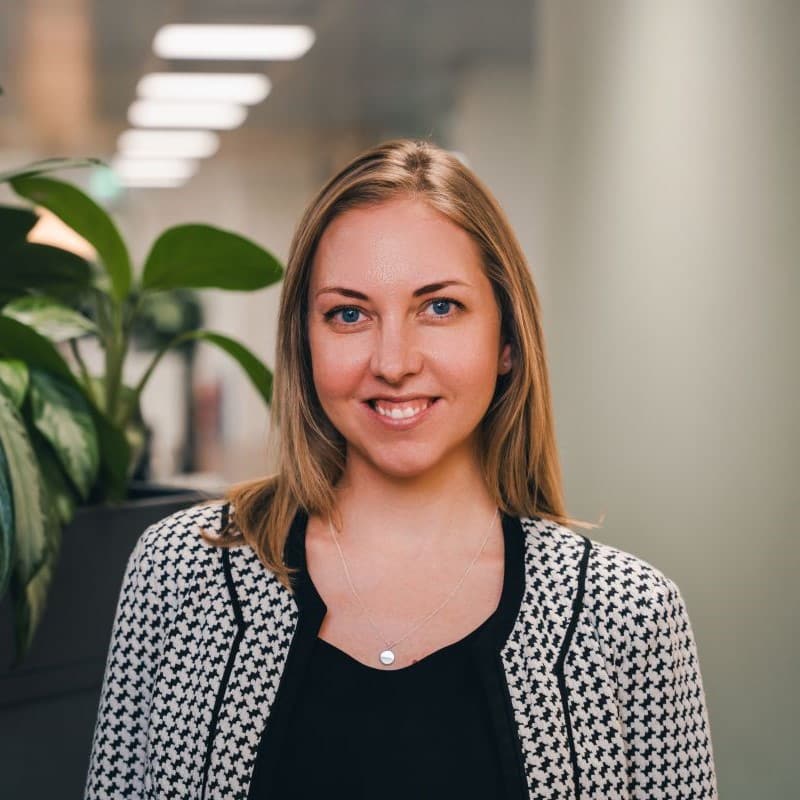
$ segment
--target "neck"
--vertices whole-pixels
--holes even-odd
[[[342,517],[343,528],[339,535],[354,545],[368,547],[379,544],[382,551],[401,553],[419,548],[424,542],[450,544],[459,533],[478,527],[485,530],[497,508],[484,482],[477,463],[469,462],[456,469],[440,470],[435,474],[399,479],[376,470],[362,461],[348,461],[348,467],[336,487],[337,507]]]

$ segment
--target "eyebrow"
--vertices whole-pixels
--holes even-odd
[[[471,285],[461,281],[455,280],[446,280],[421,286],[413,292],[413,297],[417,297],[436,292],[448,286],[457,285],[468,287]],[[343,287],[328,286],[321,289],[316,293],[315,298],[326,293],[337,293],[349,297],[366,301],[370,299],[366,294],[356,290]]]

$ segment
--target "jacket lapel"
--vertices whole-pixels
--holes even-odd
[[[249,795],[262,796],[261,786],[274,772],[273,758],[281,750],[275,735],[264,736],[267,721],[282,715],[284,722],[289,713],[315,638],[327,609],[308,578],[305,557],[305,536],[308,515],[300,508],[295,516],[288,534],[285,555],[288,564],[300,570],[293,594],[284,587],[271,572],[265,569],[251,548],[245,547],[231,550],[229,588],[239,629],[238,649],[232,655],[230,672],[218,716],[217,728],[209,753],[208,781],[204,798],[244,800]],[[276,735],[285,729],[285,724],[276,724]],[[262,754],[258,751],[265,744],[269,745]],[[292,680],[283,680],[284,673]]]
[[[519,734],[530,797],[561,799],[576,797],[566,719],[555,667],[569,626],[583,548],[581,537],[566,538],[559,535],[557,524],[538,518],[521,518],[525,541],[525,589],[520,614],[501,653],[507,681],[512,714]]]
[[[274,703],[298,620],[298,608],[293,596],[261,563],[249,547],[231,549],[231,576],[240,612],[238,646],[230,659],[230,669],[209,752],[209,766],[205,797],[223,800],[246,797],[260,738]]]

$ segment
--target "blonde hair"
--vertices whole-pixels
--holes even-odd
[[[501,313],[501,337],[512,345],[512,370],[498,377],[495,394],[477,432],[482,475],[497,507],[510,515],[543,517],[565,525],[593,528],[598,526],[566,517],[538,297],[525,256],[501,207],[486,186],[456,157],[428,141],[395,139],[361,153],[331,178],[307,206],[291,242],[281,293],[269,440],[269,448],[277,448],[277,473],[233,486],[225,497],[231,504],[230,525],[214,542],[222,546],[250,545],[263,563],[289,589],[292,571],[284,561],[284,546],[297,510],[332,517],[339,528],[342,524],[335,506],[334,487],[345,467],[346,443],[322,410],[314,387],[307,330],[307,297],[313,259],[322,234],[333,219],[345,211],[407,196],[422,200],[460,226],[477,243]]]

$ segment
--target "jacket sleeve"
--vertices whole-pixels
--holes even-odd
[[[106,665],[92,747],[85,794],[86,800],[108,800],[112,798],[140,798],[144,796],[144,780],[149,708],[157,669],[165,625],[165,598],[155,561],[153,545],[159,529],[152,525],[141,536],[128,561],[118,601]]]
[[[625,743],[629,797],[644,800],[656,797],[692,800],[718,797],[709,723],[696,646],[688,614],[678,587],[668,578],[659,574],[657,584],[636,610],[633,616],[627,651],[620,661],[618,675],[622,730]]]

